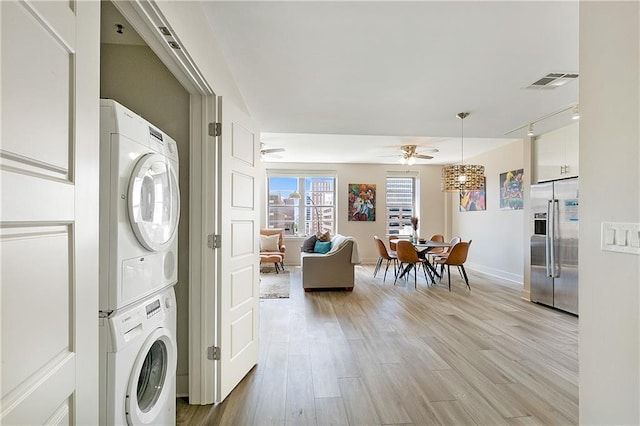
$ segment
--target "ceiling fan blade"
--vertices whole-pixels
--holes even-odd
[[[281,148],[267,148],[261,149],[260,153],[264,155],[266,154],[270,154],[274,153],[283,152],[285,151],[285,148]]]
[[[433,159],[434,157],[429,155],[419,154],[414,154],[413,157],[420,159]]]
[[[429,153],[429,154],[438,152],[439,150],[436,148],[427,147],[423,147],[415,145],[404,145],[400,147],[400,148],[402,152],[407,154],[408,155],[413,155],[418,154],[418,150],[422,153]]]

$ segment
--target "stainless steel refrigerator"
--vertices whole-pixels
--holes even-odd
[[[532,301],[554,307],[578,315],[578,209],[579,203],[577,178],[573,178],[531,185],[531,198],[530,203],[533,215],[533,234],[531,238],[531,257],[530,296]]]

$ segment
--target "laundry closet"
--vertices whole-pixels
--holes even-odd
[[[112,99],[123,105],[157,127],[176,141],[179,157],[180,220],[178,228],[178,278],[175,290],[177,305],[177,345],[178,351],[176,381],[177,395],[188,395],[188,351],[189,319],[188,315],[189,279],[189,163],[190,154],[189,149],[190,95],[127,21],[123,17],[111,2],[105,1],[101,4],[100,84],[100,97]]]

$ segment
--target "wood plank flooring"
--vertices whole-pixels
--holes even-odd
[[[496,279],[470,271],[471,293],[456,272],[452,270],[452,293],[447,290],[445,277],[442,283],[428,288],[423,276],[418,276],[418,288],[414,290],[413,277],[394,286],[392,273],[384,283],[381,274],[372,278],[373,265],[356,267],[356,284],[353,292],[329,291],[305,293],[301,287],[299,269],[293,267],[290,299],[261,300],[260,361],[223,403],[211,406],[191,406],[183,399],[178,399],[177,425],[540,425],[566,425],[578,423],[578,319],[574,316],[520,300],[520,290]]]

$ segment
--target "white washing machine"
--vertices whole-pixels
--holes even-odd
[[[177,357],[176,326],[176,302],[173,286],[168,288],[129,307],[114,313],[108,318],[100,318],[100,378],[99,425],[176,425],[176,361]]]
[[[100,289],[99,311],[108,313],[129,305],[161,289],[177,282],[177,230],[179,218],[180,200],[178,185],[178,157],[177,146],[174,140],[138,115],[113,100],[101,99],[100,120]]]

